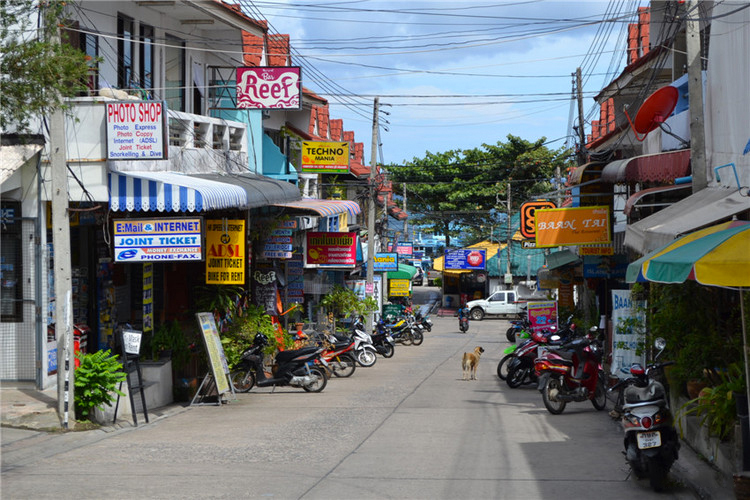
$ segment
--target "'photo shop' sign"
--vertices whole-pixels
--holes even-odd
[[[130,101],[105,103],[106,111],[107,160],[167,160],[168,152],[166,137],[166,105],[160,101]]]
[[[297,67],[242,67],[237,69],[237,108],[244,109],[301,109],[301,68]]]

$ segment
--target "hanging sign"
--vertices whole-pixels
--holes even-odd
[[[236,69],[237,81],[237,109],[301,109],[302,96],[301,67],[284,67],[241,67]]]
[[[132,262],[162,260],[202,260],[202,218],[160,218],[156,219],[118,219],[113,222],[113,237],[115,262]]]
[[[206,284],[245,284],[245,220],[229,220],[215,219],[206,221]]]
[[[353,268],[356,264],[356,233],[352,232],[306,232],[305,249],[305,267],[336,267]]]
[[[373,271],[377,272],[398,271],[398,254],[394,252],[390,252],[386,253],[376,253],[373,259]]]
[[[349,142],[302,141],[301,152],[302,161],[300,170],[304,173],[326,173],[333,174],[348,173],[350,161]]]
[[[536,210],[549,209],[557,208],[555,204],[549,201],[533,201],[522,204],[520,210],[520,217],[521,221],[520,226],[520,232],[525,238],[534,239],[536,234],[535,217]],[[535,246],[531,247],[523,247],[526,248],[535,248]]]
[[[166,104],[161,101],[136,101],[131,100],[122,102],[109,102],[105,104],[107,148],[107,160],[163,160],[168,158],[168,150],[166,136]]]
[[[408,296],[410,293],[410,286],[411,280],[403,279],[390,279],[388,283],[389,289],[389,296]]]
[[[603,243],[610,243],[610,219],[608,206],[594,206],[588,207],[549,209],[535,210],[536,234],[536,248],[581,245]]]

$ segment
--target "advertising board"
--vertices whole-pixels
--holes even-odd
[[[486,270],[486,249],[460,249],[458,250],[445,250],[444,267],[445,270]]]
[[[355,232],[306,232],[305,249],[305,267],[324,267],[353,268],[356,264],[356,244],[357,240]]]
[[[411,281],[407,279],[390,279],[388,283],[389,289],[389,296],[409,296],[410,292],[410,285]]]
[[[349,146],[347,142],[302,141],[301,152],[302,159],[301,166],[302,172],[309,173],[326,173],[333,174],[348,173],[350,157]]]
[[[236,70],[237,80],[237,108],[242,109],[301,109],[301,67],[241,67]]]
[[[206,284],[245,284],[245,262],[246,258],[245,241],[245,221],[240,219],[234,220],[216,220],[206,220]]]
[[[557,301],[541,301],[537,302],[527,302],[527,315],[533,331],[538,331],[553,327],[557,328],[558,324],[557,311]]]
[[[536,210],[535,214],[536,234],[536,244],[537,248],[580,245],[603,243],[610,243],[610,219],[608,206],[593,206],[589,207],[549,209]]]
[[[168,158],[168,150],[166,136],[166,104],[161,101],[130,101],[105,103],[106,113],[107,160],[163,160]]]
[[[520,212],[521,223],[520,224],[520,232],[525,238],[534,239],[536,234],[535,217],[536,210],[557,208],[555,204],[549,201],[533,201],[531,202],[527,202],[521,205]]]
[[[398,254],[394,252],[390,252],[388,253],[376,253],[373,259],[373,268],[374,272],[398,271]]]
[[[203,260],[202,235],[202,217],[192,218],[123,219],[113,221],[113,238],[115,262],[123,262],[197,260]]]

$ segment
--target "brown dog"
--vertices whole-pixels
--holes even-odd
[[[473,352],[464,352],[462,361],[463,375],[463,380],[478,380],[477,371],[481,355],[484,351],[483,347],[477,346]]]

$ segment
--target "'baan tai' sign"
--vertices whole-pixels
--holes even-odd
[[[301,67],[242,67],[237,69],[237,108],[244,109],[301,109]]]
[[[536,248],[563,246],[583,245],[610,242],[610,227],[609,206],[592,206],[590,207],[544,209],[535,211],[536,237]]]

